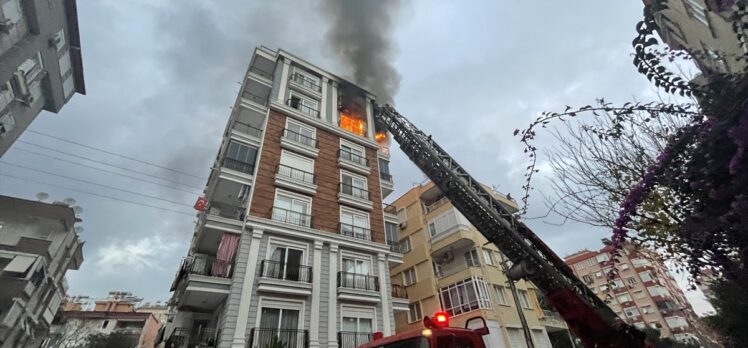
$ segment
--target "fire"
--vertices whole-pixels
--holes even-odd
[[[375,135],[375,140],[379,143],[380,143],[387,140],[387,134],[384,132],[377,132]]]
[[[366,121],[351,114],[349,114],[341,111],[340,116],[340,127],[360,136],[365,136],[366,128]]]

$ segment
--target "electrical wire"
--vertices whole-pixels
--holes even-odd
[[[136,205],[143,207],[147,207],[189,216],[194,217],[195,214],[185,212],[162,207],[124,199],[82,190],[59,185],[52,184],[44,182],[22,177],[1,173],[0,172],[0,176],[2,176],[35,183],[63,189],[71,191],[90,195],[98,197],[105,198]]]
[[[96,147],[80,143],[48,134],[45,133],[27,129],[25,132],[31,133],[43,136],[64,142],[87,148],[93,150],[97,151],[111,155],[123,158],[137,162],[148,165],[178,173],[195,178],[203,180],[207,180],[207,178],[199,176],[175,169],[174,169],[150,162],[117,153],[109,151]]]
[[[119,166],[105,162],[93,159],[83,156],[59,150],[53,148],[32,143],[22,140],[16,140],[16,143],[22,143],[55,152],[78,158],[97,163],[107,166],[124,170],[154,178],[166,181],[187,187],[200,190],[200,188],[195,187],[184,184],[176,181],[164,178],[158,176],[124,167]],[[31,151],[25,150],[27,152]]]
[[[181,189],[176,187],[153,181],[148,180],[141,178],[124,174],[114,171],[104,169],[78,162],[72,161],[66,159],[32,151],[21,148],[15,147],[12,149],[40,156],[45,157],[59,161],[103,172],[116,175],[135,180],[160,186],[174,190],[192,194],[200,195],[198,191],[192,191]],[[163,178],[157,177],[157,178],[182,186],[191,188],[198,190],[198,188],[189,186]],[[146,175],[148,174],[136,172],[137,173]],[[126,168],[120,168],[123,169],[130,170]]]
[[[42,170],[35,168],[25,166],[4,161],[0,161],[2,164],[16,167],[41,173],[53,176],[64,178],[70,180],[76,181],[87,184],[92,185],[123,192],[170,203],[181,206],[192,207],[192,206],[183,202],[175,201],[170,200],[156,196],[145,194],[138,192],[129,190],[107,185],[97,183],[86,180],[81,179],[63,175]]]

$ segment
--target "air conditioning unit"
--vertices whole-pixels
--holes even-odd
[[[403,221],[399,223],[399,226],[401,229],[406,227],[407,225],[407,221]]]
[[[58,43],[59,45],[61,41],[60,37],[55,36],[48,39],[48,45],[51,47],[57,47]]]
[[[437,259],[437,263],[440,264],[451,262],[454,258],[453,252],[450,250],[440,255],[441,256]]]
[[[16,24],[12,22],[8,19],[4,19],[0,20],[0,32],[9,33],[15,25]]]
[[[25,96],[30,94],[25,74],[21,71],[16,71],[13,75],[11,82],[11,86],[16,96]]]

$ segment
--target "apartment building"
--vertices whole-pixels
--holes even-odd
[[[71,207],[61,203],[51,204],[4,196],[0,196],[0,348],[38,347],[47,334],[67,289],[65,274],[70,269],[77,270],[83,261],[82,249],[83,243],[75,232],[74,225],[78,221]]]
[[[658,33],[665,43],[673,49],[681,49],[694,53],[694,60],[704,75],[742,73],[746,67],[746,60],[739,59],[748,52],[748,48],[741,44],[737,34],[733,29],[733,21],[732,16],[736,14],[737,7],[734,1],[706,0],[670,0],[666,2],[667,8],[658,11],[654,17],[658,25]]]
[[[85,94],[81,51],[76,4],[76,0],[0,0],[0,158],[43,109],[56,114],[75,93]]]
[[[446,311],[451,317],[451,326],[463,326],[468,318],[480,315],[486,319],[490,334],[484,338],[488,347],[527,347],[518,311],[519,306],[526,317],[535,347],[551,347],[549,333],[571,345],[568,329],[565,323],[556,312],[541,309],[535,287],[523,280],[516,283],[518,303],[516,303],[502,266],[505,259],[496,246],[488,242],[449,201],[434,184],[429,182],[412,188],[385,209],[385,229],[388,239],[396,240],[404,254],[402,264],[396,264],[390,270],[394,292],[395,324],[398,332],[421,328],[422,317],[440,311]],[[516,203],[497,193],[496,198],[510,209],[517,211]]]
[[[686,342],[697,338],[696,324],[698,319],[690,304],[665,265],[654,252],[629,244],[624,247],[616,267],[615,277],[609,280],[605,275],[614,270],[609,263],[611,257],[612,247],[606,246],[597,251],[583,250],[566,257],[565,261],[574,271],[577,276],[584,282],[602,299],[607,302],[613,311],[623,320],[641,329],[648,327],[659,330],[661,337],[669,337],[679,341]]]
[[[402,254],[390,251],[385,235],[382,199],[393,191],[392,177],[388,173],[388,149],[376,141],[387,135],[376,130],[371,107],[376,97],[363,89],[288,52],[260,47],[255,49],[231,114],[205,190],[195,207],[201,210],[189,251],[179,268],[172,287],[174,318],[164,337],[169,347],[186,346],[195,332],[199,344],[222,347],[264,347],[280,339],[287,347],[352,347],[371,338],[373,332],[394,333],[394,324],[389,267],[402,262]]]

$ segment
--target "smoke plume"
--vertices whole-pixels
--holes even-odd
[[[374,93],[379,103],[392,103],[394,96],[399,88],[400,76],[391,63],[396,50],[392,41],[392,34],[394,26],[394,20],[399,8],[399,2],[391,0],[322,0],[322,11],[332,19],[331,26],[327,34],[327,40],[332,49],[347,66],[355,83]]]

